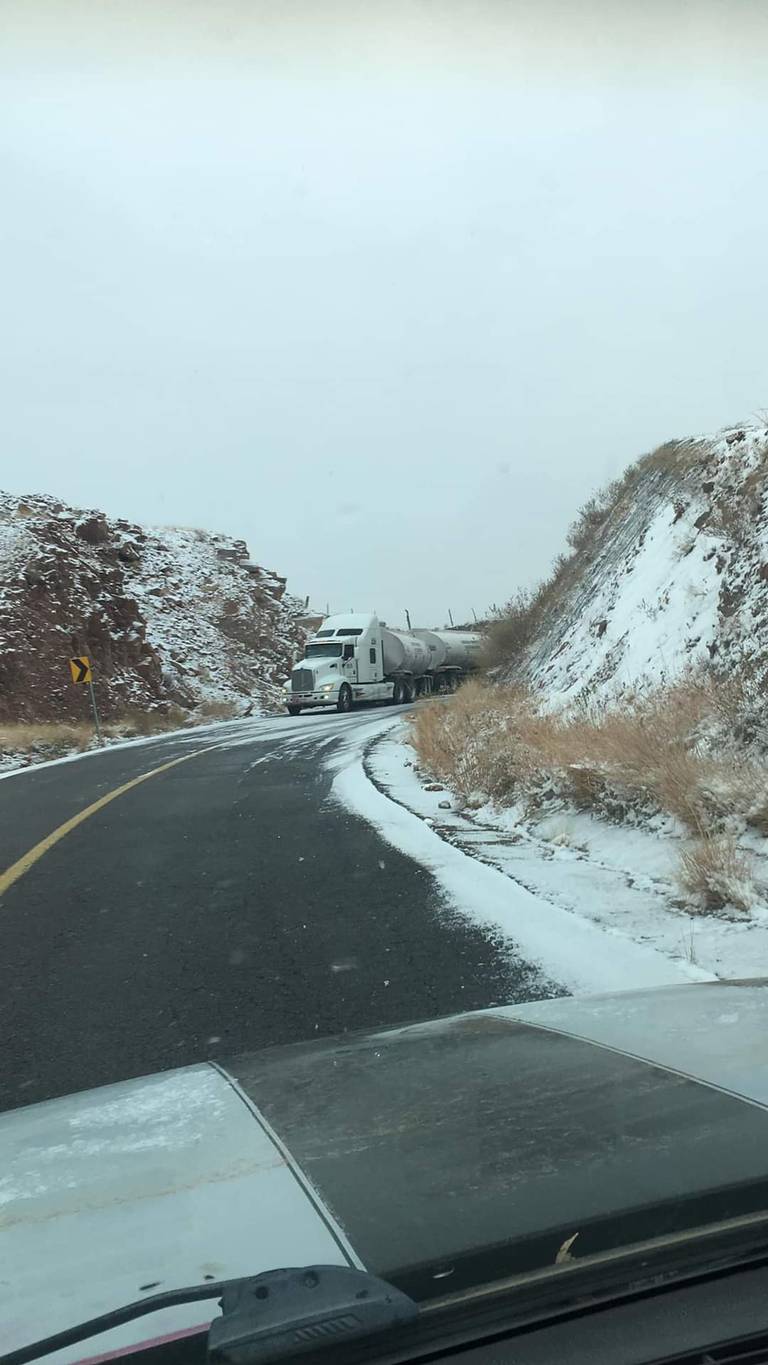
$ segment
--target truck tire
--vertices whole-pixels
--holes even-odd
[[[298,716],[301,712],[301,707],[293,705],[289,705],[287,708],[288,714],[291,716]]]
[[[337,703],[337,711],[341,713],[349,713],[353,708],[353,699],[351,690],[348,684],[344,683],[341,687]]]
[[[399,678],[394,681],[392,700],[394,705],[401,705],[404,701],[404,687],[402,682]]]

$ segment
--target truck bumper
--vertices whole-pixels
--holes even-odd
[[[285,706],[302,708],[327,706],[335,706],[338,699],[338,693],[291,693],[286,696]]]

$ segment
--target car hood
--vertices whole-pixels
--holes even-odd
[[[224,1064],[207,1064],[33,1106],[0,1116],[0,1270],[6,1307],[0,1311],[0,1348],[5,1350],[158,1290],[311,1262],[364,1265],[421,1298],[553,1262],[563,1242],[578,1234],[571,1254],[584,1254],[768,1207],[768,982],[706,984],[502,1008],[375,1033],[272,1049]],[[169,1310],[99,1338],[93,1351],[111,1351],[200,1328],[216,1312],[214,1304]],[[78,1348],[51,1359],[74,1360],[93,1353]]]

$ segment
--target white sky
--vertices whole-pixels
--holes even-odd
[[[395,624],[408,606],[415,625],[470,616],[545,572],[579,503],[636,455],[672,436],[716,429],[768,405],[768,179],[764,167],[768,136],[768,7],[763,0],[495,0],[301,0],[90,0],[3,0],[0,16],[0,285],[0,487],[45,493],[144,522],[200,525],[246,537],[255,558],[288,575],[291,588],[332,609],[375,609]]]

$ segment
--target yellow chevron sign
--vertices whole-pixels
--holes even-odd
[[[73,682],[89,684],[92,682],[92,671],[89,657],[85,656],[69,658],[69,663]]]

